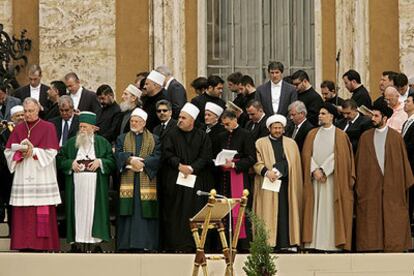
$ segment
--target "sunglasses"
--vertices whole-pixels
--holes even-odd
[[[162,113],[160,112],[165,113],[169,111],[170,110],[166,109],[159,109],[158,108],[157,113]]]

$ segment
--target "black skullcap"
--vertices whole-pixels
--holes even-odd
[[[327,102],[324,102],[324,103],[321,108],[322,110],[322,108],[326,109],[329,113],[333,115],[334,119],[338,117],[339,117],[339,113],[338,112],[336,106],[331,103]]]
[[[376,110],[381,112],[382,116],[387,116],[385,117],[390,118],[393,114],[393,109],[389,107],[385,101],[376,101],[375,103],[374,101],[374,105],[372,109],[372,110]]]

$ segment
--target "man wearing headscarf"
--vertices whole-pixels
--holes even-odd
[[[393,111],[385,102],[374,104],[372,120],[374,128],[366,131],[361,136],[356,157],[357,178],[356,185],[356,245],[357,251],[370,251],[401,252],[408,250],[412,247],[410,232],[410,223],[408,212],[407,194],[410,187],[414,184],[414,180],[403,139],[399,133],[387,125],[387,120],[393,115]]]
[[[310,131],[305,141],[302,152],[303,184],[304,201],[303,206],[303,242],[305,248],[326,251],[350,250],[352,237],[353,195],[353,188],[355,175],[352,146],[347,135],[342,131],[334,126],[333,122],[337,113],[335,106],[325,102],[319,113],[319,127]]]
[[[159,246],[158,198],[157,193],[156,177],[160,162],[161,151],[160,147],[159,138],[151,133],[145,128],[146,120],[148,116],[146,112],[137,107],[131,114],[130,123],[130,131],[119,136],[116,143],[115,154],[118,169],[121,173],[120,198],[119,212],[117,232],[117,249],[123,251],[131,251],[158,250]]]
[[[269,244],[278,251],[289,250],[293,250],[301,244],[300,234],[302,193],[302,185],[303,187],[300,153],[294,140],[283,135],[287,119],[282,115],[276,114],[269,117],[266,121],[266,125],[270,133],[267,137],[262,137],[256,141],[257,162],[254,166],[256,174],[254,185],[253,211],[264,220],[269,230]],[[266,179],[276,186],[280,180],[280,188],[278,192],[266,189],[263,183]]]
[[[99,252],[101,249],[97,244],[103,241],[110,241],[110,235],[109,208],[108,195],[109,177],[111,173],[115,168],[115,161],[113,156],[111,144],[106,139],[101,136],[94,134],[96,127],[96,114],[88,111],[82,111],[79,116],[79,131],[75,137],[70,138],[67,142],[61,149],[57,159],[58,169],[62,171],[65,175],[65,197],[67,228],[67,242],[73,244],[72,250],[80,250],[72,243],[81,243],[89,245],[95,244],[93,251]]]

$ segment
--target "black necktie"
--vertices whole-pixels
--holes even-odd
[[[69,125],[67,120],[65,120],[62,136],[62,147],[65,144],[68,138]]]

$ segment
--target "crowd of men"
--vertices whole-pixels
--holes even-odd
[[[7,221],[10,227],[11,249],[26,251],[60,251],[56,206],[63,203],[65,211],[65,236],[73,252],[100,251],[99,243],[111,241],[109,197],[109,189],[117,190],[116,223],[116,251],[121,252],[193,252],[195,247],[188,221],[206,204],[207,198],[198,196],[196,192],[214,190],[227,197],[241,197],[244,188],[250,191],[248,206],[264,221],[269,231],[269,242],[276,252],[295,252],[302,250],[313,252],[404,252],[411,249],[414,200],[413,184],[414,142],[414,93],[405,74],[389,71],[383,72],[380,81],[381,96],[373,102],[358,73],[352,69],[343,74],[343,81],[352,96],[349,100],[338,97],[335,83],[328,80],[320,84],[321,93],[316,92],[307,73],[301,69],[283,78],[284,66],[279,62],[270,62],[268,66],[269,80],[256,88],[252,78],[239,72],[231,73],[227,79],[228,90],[236,94],[233,101],[226,102],[222,99],[225,81],[217,75],[196,78],[191,84],[198,95],[187,102],[187,90],[174,77],[166,65],[138,74],[136,80],[124,89],[119,105],[115,100],[115,93],[109,85],[103,84],[94,92],[83,87],[76,73],[71,72],[47,86],[41,83],[42,71],[37,64],[28,69],[29,85],[10,92],[6,86],[0,86],[1,150],[0,221]],[[250,220],[243,220],[237,249],[247,252],[253,235]],[[223,150],[237,151],[236,155],[217,166],[213,160]],[[217,236],[211,235],[206,245],[210,251],[219,250]],[[237,210],[230,215],[237,218]]]

